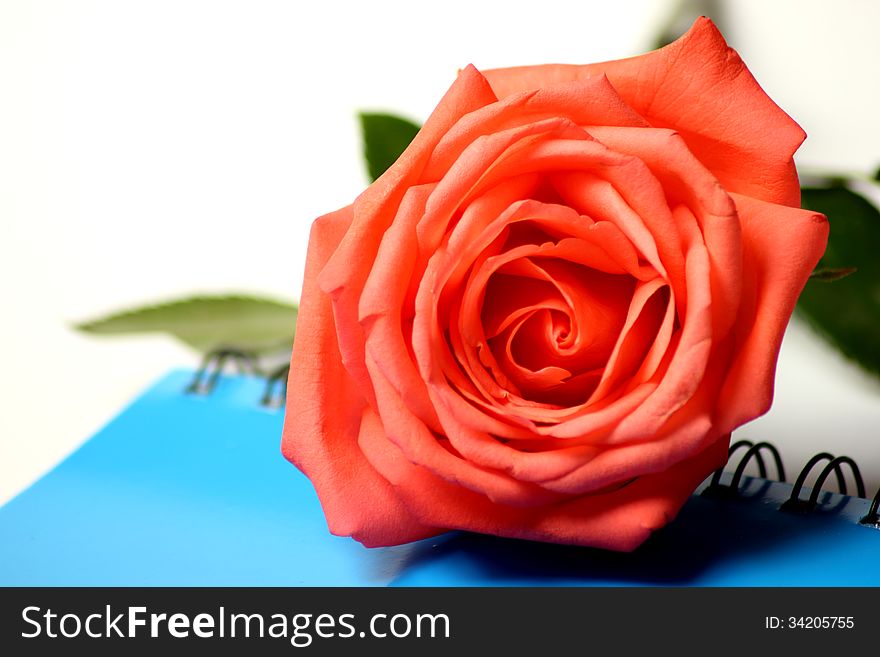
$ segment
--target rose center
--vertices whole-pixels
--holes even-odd
[[[604,273],[576,263],[555,258],[531,257],[518,259],[503,266],[491,277],[486,288],[482,317],[488,343],[501,370],[519,389],[524,396],[536,401],[558,404],[583,402],[595,388],[624,325],[635,282],[630,276]]]

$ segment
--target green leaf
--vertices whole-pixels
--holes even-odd
[[[230,295],[226,296],[199,296],[171,301],[155,305],[136,308],[78,324],[74,328],[87,333],[101,335],[161,332],[170,334],[199,351],[206,352],[221,346],[232,346],[258,354],[276,352],[291,348],[297,316],[297,305],[259,297]]]
[[[364,144],[364,150],[368,171],[371,181],[375,181],[379,177],[396,161],[413,139],[420,129],[419,125],[407,119],[389,114],[363,112],[359,114]]]
[[[825,188],[803,188],[803,207],[827,214],[830,224],[830,234],[827,248],[817,268],[832,270],[856,268],[857,272],[830,285],[808,284],[797,303],[799,311],[817,331],[846,355],[874,374],[880,375],[880,256],[880,212],[863,196],[847,188],[837,186]]]

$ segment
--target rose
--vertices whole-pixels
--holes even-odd
[[[352,205],[316,220],[312,228],[289,386],[283,453],[312,479],[332,532],[375,546],[400,543],[455,529],[629,551],[673,517],[698,484],[725,461],[731,430],[769,409],[781,336],[799,293],[826,245],[826,218],[799,208],[799,185],[791,158],[805,134],[762,90],[710,21],[700,18],[685,36],[663,49],[630,59],[586,66],[551,65],[487,71],[465,68],[404,155]]]

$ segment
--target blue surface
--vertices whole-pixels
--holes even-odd
[[[694,495],[676,519],[632,555],[456,533],[404,546],[370,550],[349,539],[330,536],[311,483],[279,454],[283,412],[258,405],[266,381],[251,377],[223,377],[210,396],[184,394],[194,372],[187,370],[168,374],[51,472],[0,510],[0,585],[255,585],[377,586],[638,585],[690,586],[695,585],[880,585],[880,530],[856,524],[867,509],[868,501],[824,493],[822,510],[805,516],[778,511],[791,487],[756,479],[748,480],[740,498],[720,500]]]
[[[223,377],[210,395],[183,394],[194,372],[176,371],[163,378],[50,473],[0,509],[0,585],[257,585],[385,585],[400,571],[404,558],[415,546],[372,551],[351,540],[330,535],[310,482],[280,454],[283,411],[263,408],[259,405],[266,381],[252,377]]]

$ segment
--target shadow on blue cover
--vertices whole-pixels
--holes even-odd
[[[393,585],[406,586],[842,586],[875,586],[880,584],[880,571],[875,567],[880,549],[880,530],[856,524],[868,509],[868,501],[829,493],[823,494],[823,508],[807,515],[779,511],[779,506],[789,497],[791,486],[747,477],[742,497],[719,500],[694,494],[674,522],[659,531],[635,552],[626,554],[571,546],[544,544],[468,534],[452,535],[427,553],[415,555]]]
[[[283,412],[259,406],[266,380],[253,377],[223,377],[211,395],[184,394],[194,372],[185,369],[167,375],[52,471],[0,509],[0,586],[132,585],[315,586],[698,585],[879,585],[876,557],[880,551],[880,531],[855,524],[867,508],[867,501],[827,493],[823,511],[804,516],[777,511],[791,487],[750,479],[741,497],[725,501],[694,495],[676,520],[631,555],[457,533],[403,546],[370,550],[349,539],[330,536],[311,483],[280,455]]]

